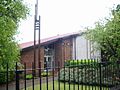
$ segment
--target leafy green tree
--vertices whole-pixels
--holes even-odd
[[[89,39],[92,42],[96,42],[97,44],[97,49],[101,50],[102,60],[120,60],[120,5],[116,5],[118,6],[112,10],[111,11],[112,17],[108,19],[105,19],[103,23],[102,21],[96,23],[95,26],[96,27],[91,29],[89,28],[88,28],[86,36],[88,40]]]
[[[13,68],[15,63],[19,61],[19,48],[16,40],[15,39],[15,35],[16,35],[18,31],[17,31],[19,24],[19,23],[21,19],[25,19],[26,18],[28,13],[29,13],[29,9],[28,8],[23,2],[23,0],[0,0],[0,70],[4,70],[6,66],[7,62],[9,64],[9,68]]]

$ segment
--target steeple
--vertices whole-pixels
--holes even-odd
[[[40,14],[38,17],[38,0],[36,0],[35,9],[34,22],[34,68],[36,68],[36,64],[40,62]],[[38,53],[37,52],[37,47],[36,47],[38,44]],[[38,55],[38,58],[36,58],[37,54],[36,56],[37,53]],[[38,38],[35,37],[38,36]],[[35,41],[39,40],[38,41],[38,42]],[[38,35],[37,36],[37,34],[38,34]]]

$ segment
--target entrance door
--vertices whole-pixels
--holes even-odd
[[[51,69],[53,60],[53,56],[45,56],[44,59],[44,68],[49,67],[47,68]]]
[[[54,46],[53,45],[49,45],[45,47],[44,52],[44,68],[49,67],[47,68],[51,69],[53,61],[54,61],[54,57],[53,59],[54,55]]]

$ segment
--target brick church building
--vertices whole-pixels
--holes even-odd
[[[83,59],[95,59],[100,57],[100,52],[99,52],[94,51],[93,53],[93,47],[91,43],[90,41],[89,43],[89,41],[85,39],[84,35],[83,34],[85,33],[81,33],[77,32],[76,33],[72,33],[61,35],[59,35],[52,37],[44,39],[41,40],[40,49],[40,60],[42,64],[41,64],[43,68],[46,67],[46,61],[48,67],[52,67],[54,61],[56,66],[58,61],[59,61],[60,66],[61,66],[65,65],[63,64],[65,60],[70,60],[75,59],[73,60],[80,59],[78,60]],[[20,44],[21,54],[21,63],[27,63],[27,68],[31,68],[32,62],[34,62],[34,41],[29,41],[31,42],[28,42]],[[38,67],[38,62],[39,62],[37,58],[36,60],[36,67]],[[36,56],[38,59],[38,53],[37,51]],[[35,46],[38,47],[38,44]],[[38,51],[38,48],[35,50]]]

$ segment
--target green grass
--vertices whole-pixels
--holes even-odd
[[[79,85],[79,89],[80,90],[99,90],[101,89],[97,86],[91,86],[83,85]],[[48,85],[48,89],[49,90],[53,90],[52,86],[53,88],[53,82],[49,82]],[[59,90],[58,87],[58,82],[56,81],[54,81],[54,90]],[[47,89],[46,89],[47,85],[46,83],[43,83],[42,86],[42,90],[48,90]],[[64,90],[64,89],[64,83],[61,82],[60,85],[60,90]],[[40,85],[35,85],[35,90],[40,90]],[[65,90],[68,90],[69,90],[69,84],[67,83],[66,82],[65,87],[66,89]],[[70,84],[70,90],[73,90],[74,90],[74,84]],[[75,85],[75,90],[79,90],[78,89],[78,85],[76,83]],[[26,89],[28,90],[32,90],[32,86],[31,86]],[[103,90],[107,90],[109,89],[104,87]]]

